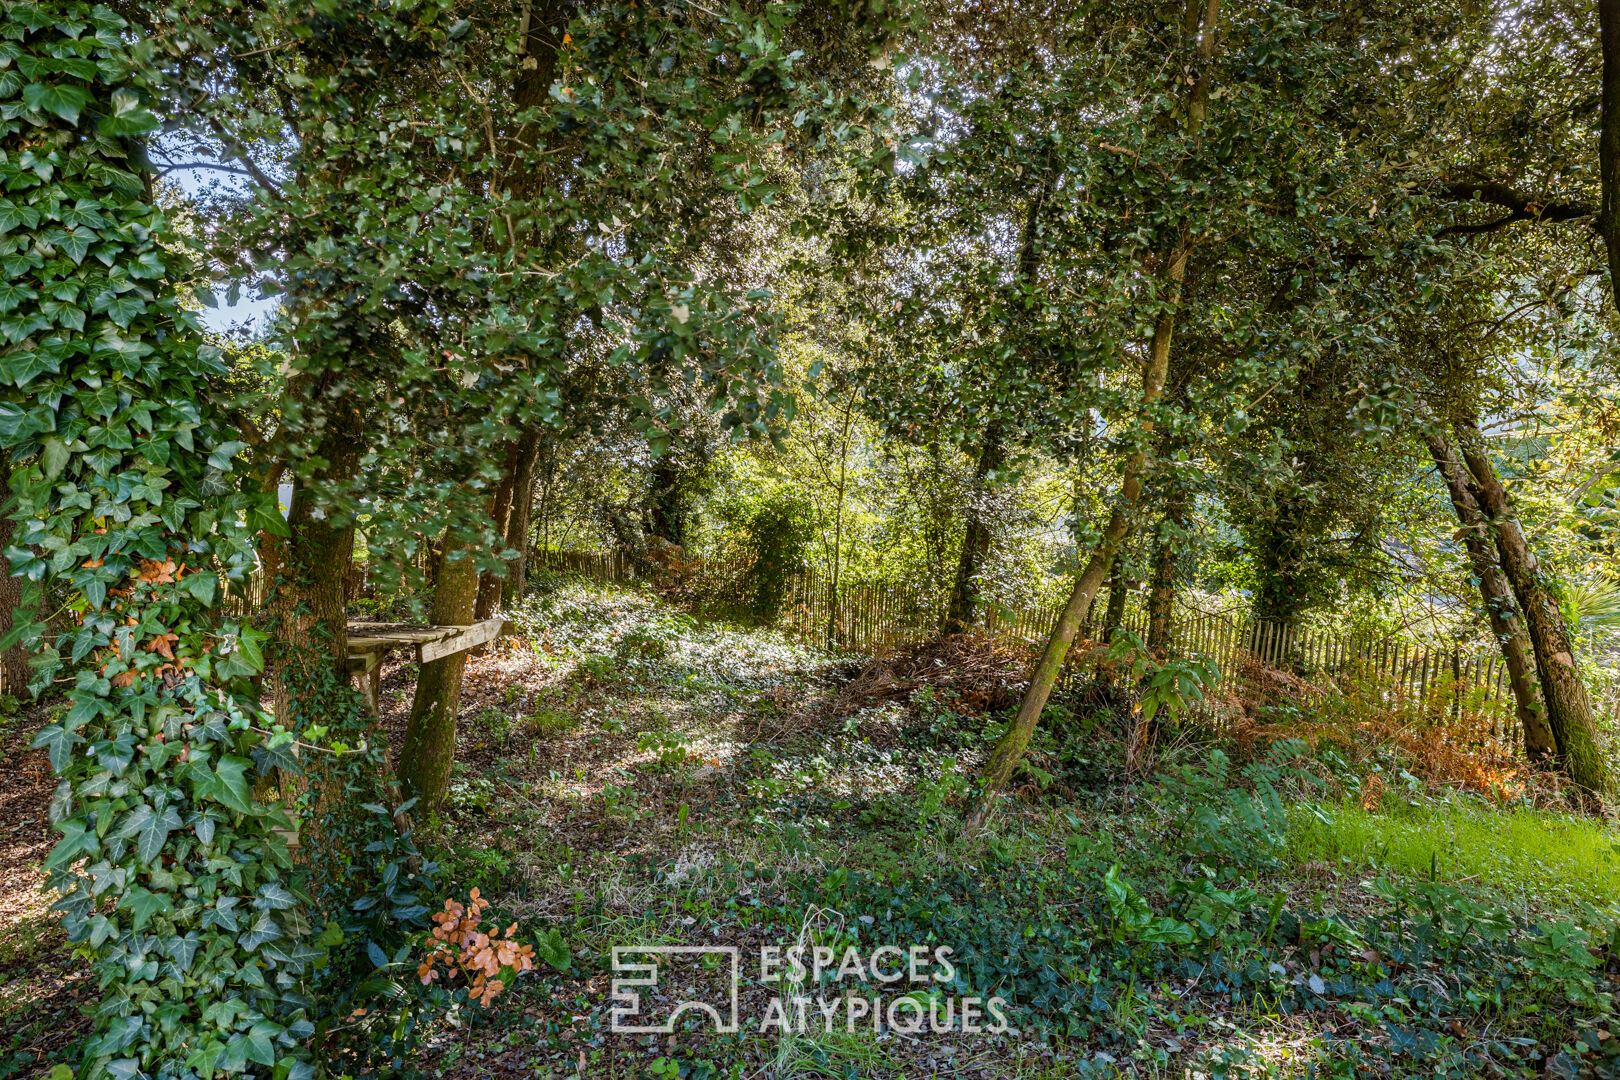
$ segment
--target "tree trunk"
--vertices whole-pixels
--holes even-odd
[[[513,497],[515,476],[521,447],[515,442],[507,447],[502,466],[501,476],[490,503],[490,516],[494,523],[496,535],[504,539],[507,532]],[[480,576],[473,618],[481,620],[490,618],[500,605],[503,579],[494,570],[483,572]]]
[[[422,665],[396,770],[407,797],[420,799],[420,809],[432,809],[441,801],[446,790],[455,753],[455,729],[467,654],[463,651]],[[471,552],[454,545],[447,531],[439,567],[430,619],[437,625],[465,624],[471,620],[477,600],[479,575]]]
[[[985,426],[977,459],[972,494],[965,514],[966,524],[955,580],[944,623],[944,633],[959,633],[971,627],[977,618],[981,573],[993,539],[993,530],[984,502],[995,475],[1006,462],[1002,426],[998,420],[990,420]],[[1015,284],[1026,290],[1019,303],[1027,307],[1036,290],[1039,265],[1038,237],[1040,215],[1054,179],[1048,175],[1041,182],[1029,201],[1021,234]]]
[[[0,692],[21,699],[26,695],[32,672],[27,651],[20,644],[0,652]],[[0,569],[0,637],[9,632],[14,625],[13,613],[21,604],[24,579],[10,575],[9,560]],[[11,546],[16,524],[10,516],[0,516],[0,552]],[[33,612],[24,612],[24,617],[32,622]]]
[[[526,588],[526,574],[529,549],[529,536],[535,484],[535,475],[541,439],[540,428],[531,428],[526,431],[520,444],[518,466],[514,477],[512,503],[505,538],[506,546],[517,553],[508,563],[507,577],[503,587],[503,603],[514,603],[521,600]]]
[[[1620,0],[1598,0],[1602,62],[1599,161],[1601,196],[1598,225],[1606,247],[1611,279],[1611,297],[1620,309]]]
[[[347,602],[355,540],[354,520],[317,505],[312,485],[341,484],[354,477],[363,440],[363,417],[351,403],[339,402],[323,406],[323,435],[314,456],[328,463],[318,476],[295,482],[287,523],[289,535],[284,538],[261,534],[261,556],[273,599],[268,606],[274,630],[274,709],[277,720],[295,731],[343,712],[352,702],[347,676]],[[287,391],[292,401],[317,402],[326,397],[323,378],[295,379]]]
[[[1148,442],[1145,437],[1125,464],[1120,494],[1102,535],[1081,572],[1032,675],[1028,691],[1012,724],[993,750],[981,773],[983,797],[969,824],[975,826],[982,821],[994,793],[1005,785],[1024,755],[1080,625],[1086,620],[1093,602],[1128,531],[1141,494]],[[1161,398],[1167,374],[1177,304],[1191,247],[1188,233],[1183,230],[1164,270],[1167,305],[1158,317],[1143,374],[1142,404],[1145,410]],[[1152,421],[1142,420],[1144,436],[1151,432]]]
[[[1178,546],[1183,535],[1184,494],[1177,488],[1168,496],[1164,518],[1155,549],[1154,572],[1148,603],[1147,647],[1161,658],[1166,654],[1170,644]]]
[[[1612,784],[1597,742],[1595,723],[1587,691],[1576,669],[1573,648],[1555,595],[1539,575],[1537,561],[1528,544],[1509,497],[1489,457],[1482,435],[1473,417],[1463,417],[1455,424],[1465,461],[1474,480],[1474,498],[1493,527],[1501,563],[1525,619],[1547,708],[1547,719],[1557,747],[1560,764],[1578,787],[1590,792],[1607,792]]]
[[[849,437],[856,400],[855,394],[851,393],[847,401],[841,429],[840,442],[839,474],[836,489],[835,522],[831,564],[829,610],[825,636],[826,647],[832,649],[838,644],[840,579],[842,566],[842,551],[844,503],[847,492]]]
[[[981,773],[982,795],[967,824],[970,829],[981,825],[996,792],[1005,785],[1025,753],[1077,631],[1088,615],[1095,597],[1128,530],[1140,498],[1154,421],[1143,415],[1137,447],[1125,464],[1120,492],[1105,529],[1076,583],[1031,677],[1029,689],[1012,724],[992,751]],[[1188,226],[1182,226],[1163,266],[1159,292],[1163,305],[1158,315],[1143,372],[1142,411],[1147,414],[1163,394],[1167,378],[1177,309],[1194,240]],[[1206,62],[1213,55],[1220,0],[1208,0],[1200,14],[1197,0],[1187,0],[1187,30],[1198,34],[1197,55]],[[1209,91],[1207,74],[1200,70],[1189,93],[1187,127],[1196,144],[1200,136]]]
[[[549,90],[555,78],[557,55],[576,4],[571,0],[524,0],[520,9],[518,73],[511,88],[512,102],[522,111],[547,108]],[[539,149],[544,125],[533,121],[521,125],[510,142],[516,153],[507,172],[493,183],[521,199],[534,198],[545,180],[544,170],[531,158],[534,151]],[[528,429],[509,448],[491,511],[497,533],[505,539],[511,532],[509,518],[514,502],[514,475],[518,468],[522,445],[533,437]],[[475,586],[476,600],[459,621],[489,618],[502,602],[503,579],[491,571],[478,578]],[[512,230],[509,218],[505,242],[514,253],[533,227],[531,223],[521,232]],[[527,531],[528,496],[523,497],[524,535]],[[519,563],[525,559],[526,549],[520,545]],[[459,696],[459,673],[454,686]]]
[[[970,628],[977,619],[980,590],[980,575],[991,546],[993,534],[984,502],[994,474],[1001,469],[1005,457],[998,423],[991,422],[985,429],[976,465],[972,492],[965,512],[966,526],[953,589],[948,606],[944,627],[945,634],[960,633]]]
[[[1111,563],[1107,581],[1108,589],[1108,596],[1102,629],[1102,639],[1105,643],[1110,640],[1114,632],[1122,627],[1131,583],[1127,575],[1127,559],[1124,551],[1119,551]]]
[[[1443,437],[1432,434],[1425,438],[1444,481],[1463,532],[1463,540],[1475,578],[1479,585],[1490,628],[1499,645],[1507,669],[1527,757],[1536,762],[1550,762],[1556,757],[1557,745],[1545,714],[1545,707],[1533,667],[1530,643],[1489,537],[1488,525],[1469,487],[1464,467]]]

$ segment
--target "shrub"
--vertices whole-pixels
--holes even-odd
[[[779,616],[790,586],[791,577],[805,568],[804,553],[813,537],[813,515],[809,503],[796,496],[779,495],[771,497],[744,519],[745,547],[749,562],[743,581],[743,589],[750,616],[763,624],[773,624]]]
[[[490,906],[476,887],[471,890],[468,905],[464,906],[452,898],[445,900],[444,910],[433,915],[434,928],[431,934],[432,951],[417,969],[417,978],[426,987],[440,978],[440,964],[448,971],[459,972],[466,984],[466,999],[487,1007],[520,973],[533,969],[534,946],[520,944],[515,940],[516,924],[509,926],[503,935],[496,926],[485,932],[481,925],[483,912]]]

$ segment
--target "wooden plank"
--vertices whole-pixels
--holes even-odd
[[[444,627],[451,633],[437,640],[422,644],[419,649],[418,660],[425,663],[471,649],[495,639],[500,633],[506,620],[499,618],[493,618],[463,627]]]
[[[384,650],[357,651],[351,648],[345,664],[345,670],[351,674],[367,674],[380,668]]]

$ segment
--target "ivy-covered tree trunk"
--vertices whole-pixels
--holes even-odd
[[[1175,589],[1178,547],[1183,534],[1185,495],[1177,488],[1167,498],[1165,513],[1155,548],[1153,577],[1148,600],[1148,620],[1146,646],[1156,654],[1163,657],[1170,645]]]
[[[276,715],[301,725],[324,723],[335,710],[347,709],[347,601],[356,538],[352,518],[335,514],[320,505],[310,483],[342,483],[352,478],[358,463],[362,424],[357,408],[338,406],[326,416],[327,432],[316,455],[326,464],[319,474],[294,488],[285,538],[266,534],[261,550],[264,571],[273,591],[271,607],[275,664],[274,699]],[[318,400],[323,398],[317,378],[300,379],[289,385],[288,400]]]
[[[446,790],[455,754],[456,724],[467,654],[460,652],[422,665],[396,771],[407,798],[418,798],[423,809],[430,809],[440,803]],[[434,624],[463,624],[471,621],[478,592],[478,575],[472,553],[454,544],[447,533],[439,566],[430,618]]]
[[[1281,628],[1272,639],[1283,644],[1294,640],[1293,630],[1311,603],[1313,593],[1310,576],[1322,556],[1312,545],[1323,538],[1312,533],[1305,523],[1308,507],[1307,496],[1295,490],[1282,490],[1273,494],[1271,515],[1254,525],[1251,543],[1256,581],[1252,609],[1254,620],[1276,624]],[[1293,658],[1279,651],[1265,658],[1270,663],[1286,667]]]
[[[989,488],[1005,460],[999,425],[992,422],[986,427],[977,458],[972,490],[964,513],[965,530],[953,587],[944,624],[945,634],[959,633],[971,627],[977,619],[982,571],[991,547],[993,531],[985,503]]]
[[[1473,574],[1479,586],[1488,622],[1503,656],[1515,702],[1515,712],[1523,734],[1525,754],[1534,762],[1552,762],[1557,756],[1557,743],[1547,720],[1541,689],[1535,675],[1530,643],[1509,587],[1503,576],[1487,522],[1472,493],[1464,467],[1447,441],[1439,435],[1429,435],[1425,439],[1442,477],[1463,532],[1463,540]]]
[[[496,535],[505,538],[513,499],[515,475],[520,447],[514,442],[506,448],[499,482],[490,501],[489,515],[494,524]],[[490,618],[499,607],[502,595],[502,578],[494,569],[484,571],[480,576],[475,607],[472,617],[481,620]]]
[[[21,699],[27,695],[31,674],[28,650],[19,644],[0,651],[0,692]],[[24,578],[11,575],[9,563],[0,567],[0,627],[0,638],[12,631],[14,611],[22,604]],[[11,546],[16,529],[16,522],[10,514],[0,515],[0,553]],[[9,486],[10,476],[9,455],[0,454],[0,501],[10,502]],[[32,623],[35,612],[24,612],[24,623]]]
[[[650,534],[678,547],[684,547],[686,540],[686,493],[684,487],[686,478],[673,453],[666,452],[653,461],[650,477],[648,500],[648,518]]]
[[[61,779],[50,812],[61,839],[46,863],[65,937],[91,963],[91,984],[103,995],[71,1070],[84,1077],[213,1077],[230,1074],[311,1080],[304,903],[287,878],[286,815],[250,791],[254,772],[297,768],[290,733],[261,711],[252,687],[263,635],[223,615],[223,585],[243,582],[254,563],[253,532],[284,527],[273,499],[242,479],[233,425],[213,411],[228,373],[177,288],[196,279],[184,237],[153,202],[138,141],[161,125],[147,105],[164,94],[140,62],[150,43],[107,7],[62,1],[3,5],[9,60],[0,87],[0,182],[7,225],[0,246],[9,264],[0,313],[17,332],[0,360],[0,446],[12,459],[17,521],[11,571],[64,590],[81,616],[60,634],[38,621],[20,631],[39,656],[38,685],[63,684],[68,707],[35,738]]]
[[[1613,785],[1597,742],[1595,721],[1587,690],[1577,671],[1574,652],[1555,593],[1540,576],[1539,567],[1474,418],[1462,417],[1455,424],[1459,443],[1474,484],[1474,497],[1492,527],[1502,566],[1525,619],[1547,709],[1547,721],[1556,742],[1561,766],[1578,787],[1590,792],[1606,793]]]
[[[1150,413],[1163,395],[1168,376],[1173,335],[1187,264],[1196,242],[1190,229],[1182,225],[1164,258],[1157,286],[1159,309],[1143,370],[1137,447],[1126,460],[1119,493],[1107,524],[1076,582],[1031,676],[1029,688],[1012,723],[993,749],[980,774],[981,798],[968,823],[974,829],[983,822],[995,793],[1005,786],[1025,754],[1079,627],[1085,622],[1095,598],[1132,523],[1140,501],[1154,426]],[[1187,0],[1187,33],[1197,33],[1196,55],[1201,62],[1213,57],[1220,0]],[[1199,71],[1187,97],[1186,128],[1196,147],[1206,113],[1209,89],[1207,73]]]

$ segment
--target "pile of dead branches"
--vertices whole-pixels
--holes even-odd
[[[914,691],[928,685],[957,712],[974,716],[1015,706],[1026,689],[1034,657],[1028,648],[974,634],[959,634],[903,647],[873,659],[840,692],[834,702],[834,716],[843,717],[890,700],[907,700]]]

